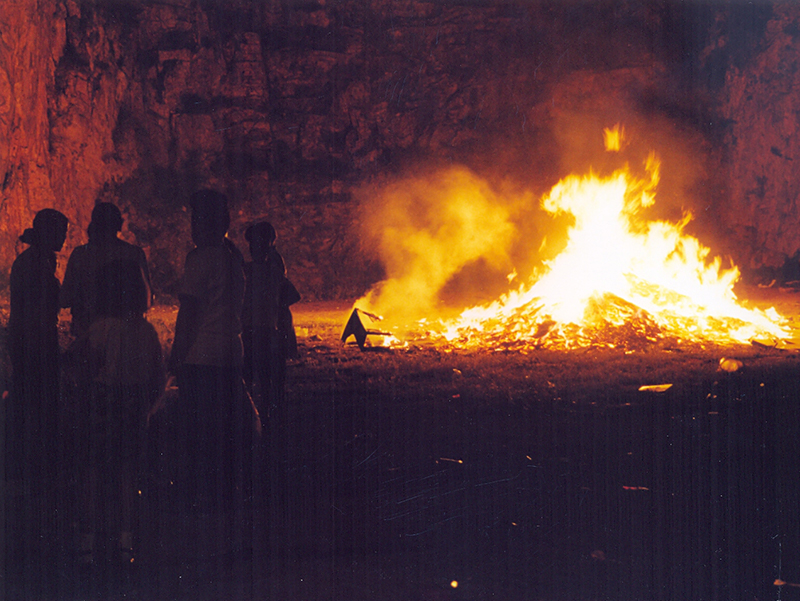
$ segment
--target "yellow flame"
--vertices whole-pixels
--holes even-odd
[[[619,152],[622,148],[624,137],[624,128],[618,124],[611,128],[604,128],[603,132],[604,134],[604,139],[605,149],[610,152]]]
[[[678,340],[729,342],[745,342],[756,336],[787,336],[777,313],[743,308],[732,290],[740,274],[735,265],[724,270],[718,257],[709,261],[710,249],[682,231],[692,217],[688,212],[678,224],[656,221],[633,225],[639,210],[654,203],[654,189],[659,180],[657,159],[651,154],[646,163],[649,180],[635,180],[626,167],[607,177],[570,175],[559,182],[541,201],[545,210],[553,214],[567,213],[574,218],[565,250],[547,264],[547,272],[487,306],[466,309],[459,318],[445,325],[444,338],[459,345],[479,344],[488,339],[505,339],[534,345],[551,343],[568,348],[601,342],[611,348],[641,337],[652,342],[669,335]],[[607,337],[616,328],[616,335]]]

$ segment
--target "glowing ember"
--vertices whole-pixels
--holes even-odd
[[[737,267],[723,268],[719,257],[709,261],[710,250],[683,230],[692,217],[687,213],[679,223],[641,220],[641,211],[655,202],[654,192],[659,180],[659,163],[652,153],[645,163],[646,179],[635,178],[626,167],[604,177],[591,173],[584,176],[570,175],[559,182],[541,201],[543,209],[553,216],[569,216],[573,219],[565,249],[518,288],[485,305],[469,308],[453,319],[425,323],[426,332],[405,337],[420,339],[441,337],[458,348],[572,348],[590,346],[637,348],[658,342],[708,342],[720,344],[745,343],[755,338],[783,338],[789,335],[782,318],[772,309],[764,311],[742,307],[732,289],[740,275]],[[606,150],[618,151],[624,142],[622,128],[605,129]]]

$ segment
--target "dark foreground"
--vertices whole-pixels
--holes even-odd
[[[721,351],[676,354],[660,351],[642,355],[595,351],[569,357],[552,353],[459,355],[427,349],[364,352],[339,346],[329,331],[317,336],[300,317],[303,359],[290,370],[286,457],[264,459],[256,466],[254,499],[237,500],[230,508],[187,507],[157,478],[143,482],[141,499],[142,535],[133,565],[85,569],[76,565],[66,517],[46,537],[25,541],[27,561],[15,562],[6,554],[5,599],[340,599],[345,600],[574,599],[800,599],[800,587],[774,585],[776,580],[800,584],[800,365],[796,352],[740,351],[743,368],[731,374],[716,370]],[[22,491],[5,487],[5,515],[34,519],[35,507]],[[666,392],[639,392],[640,384],[674,384]],[[27,527],[12,524],[9,530],[22,536]]]

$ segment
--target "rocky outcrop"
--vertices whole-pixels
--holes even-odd
[[[95,199],[116,201],[126,217],[124,236],[147,250],[158,291],[172,293],[189,243],[186,197],[199,186],[214,186],[231,196],[234,219],[230,235],[241,245],[244,226],[256,218],[274,221],[291,275],[306,298],[357,296],[381,276],[381,264],[361,240],[358,192],[400,175],[415,165],[462,164],[489,181],[536,194],[588,159],[600,127],[621,121],[632,124],[643,146],[652,143],[680,173],[665,183],[672,205],[695,203],[684,191],[703,189],[702,202],[720,217],[711,221],[738,241],[745,232],[749,245],[730,244],[746,263],[775,262],[800,247],[788,225],[795,216],[795,193],[788,174],[797,154],[792,136],[797,120],[792,108],[792,9],[784,6],[766,29],[765,53],[725,66],[726,77],[692,88],[673,38],[676,24],[693,16],[635,2],[565,3],[342,0],[276,3],[229,0],[225,2],[165,1],[13,0],[0,13],[0,195],[5,217],[0,223],[0,265],[6,273],[17,251],[15,239],[39,207],[56,206],[73,221],[65,253],[82,241]],[[699,64],[710,65],[724,33],[724,20],[707,18],[709,48],[696,48]],[[727,156],[701,122],[716,110],[731,124]],[[702,186],[721,165],[728,167],[730,186]],[[768,100],[783,108],[781,119],[758,112]],[[690,177],[677,167],[688,162],[696,167]]]
[[[729,185],[729,206],[723,213],[729,229],[729,236],[751,251],[748,257],[751,268],[766,265],[777,266],[800,250],[800,107],[800,9],[796,4],[785,3],[777,5],[760,41],[759,51],[748,61],[740,65],[732,65],[727,75],[722,93],[721,113],[729,124],[725,142],[725,164]]]
[[[16,241],[24,224],[29,225],[31,215],[41,208],[58,204],[50,175],[55,163],[51,160],[49,111],[51,97],[55,95],[55,71],[65,44],[64,7],[56,2],[45,0],[40,2],[17,0],[5,4],[0,12],[0,141],[0,205],[3,217],[0,221],[0,247],[2,251],[2,264],[6,273],[17,252]]]

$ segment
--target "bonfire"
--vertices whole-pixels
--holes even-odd
[[[565,247],[555,258],[548,260],[527,279],[493,301],[466,308],[453,318],[421,318],[414,323],[394,324],[393,335],[383,331],[378,338],[381,344],[394,345],[430,341],[458,348],[528,349],[533,348],[569,349],[587,347],[638,349],[651,345],[678,345],[691,343],[740,344],[758,341],[771,346],[790,335],[786,320],[772,308],[765,310],[744,305],[733,291],[741,272],[732,262],[727,266],[696,238],[684,232],[693,215],[687,211],[677,223],[644,220],[643,213],[656,202],[660,163],[655,153],[650,153],[643,166],[644,176],[635,176],[626,164],[607,176],[592,172],[582,175],[569,174],[540,199],[541,206],[550,216],[567,216],[571,222]],[[379,320],[380,294],[373,293],[355,303],[371,321]],[[604,131],[606,152],[619,152],[625,131],[618,126]],[[509,282],[516,281],[516,272],[510,273]]]

